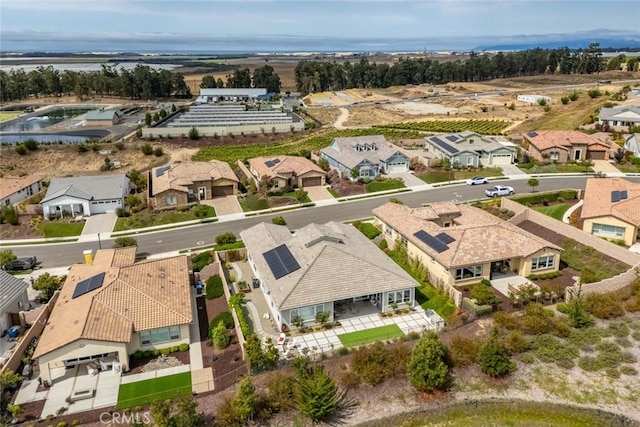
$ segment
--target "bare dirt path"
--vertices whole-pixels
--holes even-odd
[[[339,108],[340,112],[340,116],[335,120],[334,126],[337,130],[342,130],[347,128],[342,124],[347,121],[349,116],[349,113],[348,109],[344,108]]]

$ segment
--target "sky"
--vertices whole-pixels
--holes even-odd
[[[521,0],[433,0],[415,1],[349,0],[335,1],[313,0],[198,0],[0,0],[0,49],[4,51],[53,50],[64,51],[89,50],[131,50],[135,48],[203,51],[252,45],[259,47],[286,45],[294,49],[322,44],[350,47],[369,47],[394,45],[396,40],[412,40],[428,49],[442,49],[447,44],[466,44],[470,47],[492,40],[508,40],[527,35],[570,33],[607,29],[639,33],[640,1],[636,0]]]

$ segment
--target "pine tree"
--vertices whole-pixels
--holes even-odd
[[[498,330],[495,326],[491,332],[489,338],[480,348],[476,359],[482,371],[486,374],[493,377],[498,377],[508,375],[517,368],[502,345],[498,342]]]
[[[255,409],[258,399],[258,395],[252,382],[250,377],[243,377],[240,381],[236,397],[233,402],[233,407],[237,420],[244,426],[248,421],[252,419],[255,414]]]
[[[338,389],[335,383],[324,370],[319,366],[315,366],[309,369],[307,374],[298,374],[298,381],[295,396],[298,410],[305,415],[310,418],[313,422],[317,422],[327,417],[337,411],[343,398],[342,394]]]
[[[407,364],[407,369],[413,386],[422,391],[432,391],[445,388],[447,384],[449,375],[449,368],[446,362],[447,355],[445,347],[436,333],[429,331],[417,344],[414,348]]]

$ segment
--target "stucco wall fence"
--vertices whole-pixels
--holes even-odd
[[[591,247],[620,261],[632,266],[629,270],[614,277],[597,282],[587,284],[582,286],[582,294],[611,292],[622,290],[629,286],[636,277],[636,268],[640,269],[640,255],[630,251],[623,247],[617,245],[547,216],[511,200],[503,198],[500,206],[517,213],[508,221],[517,225],[523,221],[528,220],[574,240],[580,243]],[[568,301],[578,291],[578,286],[567,287],[565,297]]]

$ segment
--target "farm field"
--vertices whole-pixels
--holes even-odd
[[[500,135],[511,123],[500,120],[454,120],[450,121],[431,121],[407,122],[384,125],[374,126],[374,128],[383,129],[394,129],[411,130],[423,132],[439,132],[452,133],[456,132],[469,131],[487,135]]]

